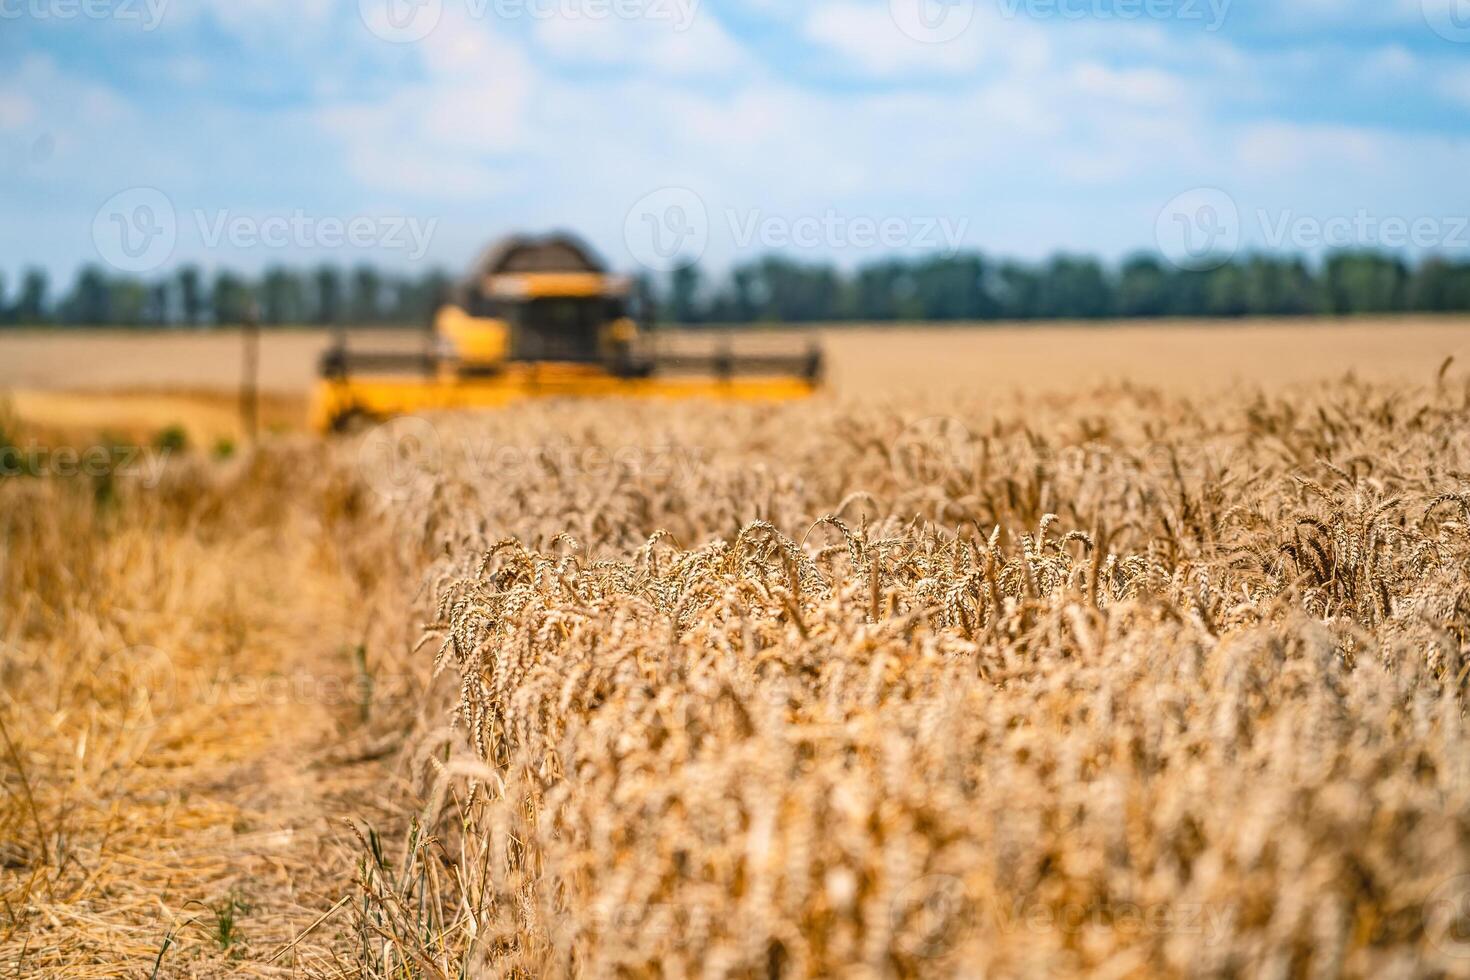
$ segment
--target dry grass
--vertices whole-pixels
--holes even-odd
[[[399,976],[1413,976],[1470,973],[1470,742],[1463,723],[1470,629],[1470,383],[1431,371],[1413,385],[1352,381],[1185,397],[1136,387],[858,402],[840,398],[784,407],[541,403],[477,418],[405,419],[351,443],[280,442],[227,464],[173,459],[158,489],[120,484],[102,505],[91,485],[52,479],[0,481],[6,753],[0,767],[0,972],[147,976],[167,936],[163,976],[228,973]],[[377,690],[369,717],[353,699],[193,696],[199,676],[353,678],[360,644]],[[102,669],[111,650],[163,649],[181,695],[155,700],[143,654],[132,671]],[[239,908],[238,942],[221,942],[221,922]]]

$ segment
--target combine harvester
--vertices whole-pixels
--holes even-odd
[[[778,401],[809,397],[821,384],[823,357],[815,344],[804,351],[737,355],[727,343],[704,351],[659,352],[639,328],[631,280],[610,275],[587,247],[568,235],[541,238],[513,237],[487,251],[452,300],[439,306],[418,350],[350,350],[344,330],[324,356],[311,419],[320,431],[340,431],[362,422],[425,411],[490,409],[528,398],[621,396],[657,399],[699,398]]]

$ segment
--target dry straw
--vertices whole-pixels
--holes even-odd
[[[604,424],[567,407],[442,432],[449,444],[563,433],[603,446],[623,431],[663,440],[721,439],[698,470],[650,480],[629,468],[592,481],[549,468],[498,481],[445,468],[402,518],[450,543],[433,574],[425,655],[450,679],[445,701],[465,763],[419,760],[429,802],[397,862],[363,871],[364,971],[380,975],[665,976],[1407,975],[1470,972],[1465,923],[1470,752],[1462,719],[1470,609],[1470,512],[1464,387],[1393,391],[1349,382],[1290,394],[1182,402],[1127,390],[975,408],[945,427],[875,410],[834,408],[664,418],[626,407]]]

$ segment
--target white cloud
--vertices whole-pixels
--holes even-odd
[[[1376,49],[1364,59],[1364,72],[1367,77],[1373,80],[1400,78],[1413,74],[1419,67],[1418,59],[1406,48],[1400,44],[1391,44]]]
[[[14,130],[29,125],[36,117],[37,113],[35,103],[23,92],[0,88],[0,129]]]
[[[317,111],[318,122],[342,145],[346,166],[366,187],[432,197],[451,196],[476,200],[508,190],[504,158],[526,149],[529,138],[527,118],[533,97],[543,84],[525,53],[515,44],[491,31],[484,22],[464,17],[443,24],[418,44],[426,76],[423,80],[393,88],[386,95],[345,97]]]
[[[1470,66],[1458,66],[1453,68],[1445,70],[1438,79],[1437,89],[1441,95],[1450,100],[1470,108]]]
[[[650,6],[661,16],[625,17],[558,16],[538,19],[533,33],[544,51],[564,64],[615,66],[671,76],[713,75],[753,70],[745,51],[708,12],[691,13],[686,21],[677,17],[675,4]]]
[[[8,75],[0,71],[0,126],[15,128],[35,125],[52,134],[59,144],[79,141],[87,137],[95,138],[97,131],[132,123],[138,116],[137,110],[107,87],[64,74],[50,56],[31,55],[22,59]]]
[[[194,55],[186,55],[171,59],[164,65],[165,74],[174,84],[184,87],[198,86],[206,81],[210,75],[210,66],[206,60]]]
[[[237,38],[268,45],[278,45],[295,42],[329,25],[339,7],[333,0],[192,0],[187,3],[171,2],[163,22],[165,26],[182,26],[199,16],[211,16],[222,28]]]
[[[1236,145],[1235,160],[1251,174],[1260,176],[1309,175],[1313,173],[1341,173],[1346,168],[1385,174],[1402,165],[1395,158],[1393,147],[1394,139],[1388,134],[1369,129],[1342,126],[1308,125],[1284,122],[1268,122],[1247,125],[1241,132]]]
[[[801,29],[807,40],[838,55],[862,74],[880,77],[894,77],[907,74],[964,74],[976,71],[987,53],[984,32],[973,24],[957,38],[941,44],[926,43],[909,36],[899,29],[890,12],[888,4],[870,4],[847,0],[822,0],[810,7]]]
[[[1331,24],[1348,24],[1358,26],[1366,24],[1397,24],[1422,22],[1423,13],[1420,0],[1278,0],[1262,8],[1271,18],[1283,26],[1292,27]]]
[[[1084,62],[1072,70],[1071,77],[1078,88],[1093,96],[1132,105],[1160,107],[1181,104],[1186,94],[1185,85],[1182,79],[1168,72],[1150,68],[1126,69],[1112,69],[1096,63]]]

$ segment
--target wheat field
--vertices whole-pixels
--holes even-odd
[[[66,465],[34,420],[11,413],[2,426],[24,465],[0,480],[0,973],[27,976],[711,977],[1470,976],[1470,740],[1464,720],[1470,645],[1470,381],[1443,349],[1418,347],[1419,373],[1200,386],[1072,382],[835,392],[792,406],[534,403],[483,416],[404,418],[344,441],[283,433],[229,455],[107,445],[94,466]]]
[[[727,338],[756,348],[769,341],[802,347],[815,338],[826,350],[828,389],[853,399],[938,392],[956,397],[975,390],[1065,393],[1121,380],[1180,395],[1237,384],[1274,387],[1353,374],[1365,380],[1401,383],[1430,377],[1446,356],[1470,363],[1470,319],[1454,316],[1399,315],[1276,320],[1037,322],[976,325],[831,325],[808,329],[698,330],[689,335],[708,344]],[[44,423],[144,433],[178,421],[202,442],[240,435],[233,400],[242,376],[242,338],[235,330],[33,329],[0,329],[0,383],[17,415]],[[324,329],[272,328],[260,334],[258,382],[266,399],[264,422],[275,428],[299,427],[306,414],[304,403],[316,379],[318,359],[332,342],[332,333]],[[382,328],[348,331],[355,345],[411,351],[424,345],[423,332]]]

